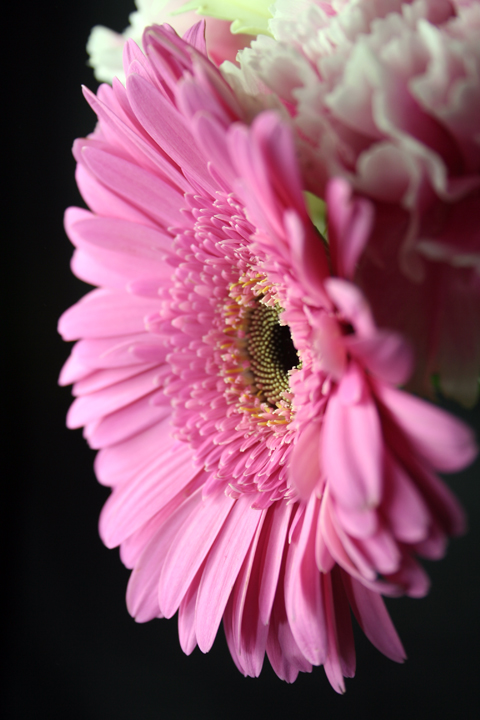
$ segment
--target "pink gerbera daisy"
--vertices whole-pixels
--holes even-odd
[[[349,606],[371,641],[389,657],[400,662],[405,655],[379,593],[422,595],[428,584],[413,555],[442,556],[447,535],[463,530],[463,512],[433,471],[459,469],[471,461],[476,451],[471,433],[457,420],[394,387],[407,379],[411,369],[411,351],[399,335],[376,328],[363,295],[344,278],[372,222],[371,205],[351,199],[345,180],[330,184],[330,257],[307,215],[291,134],[274,113],[262,113],[251,126],[219,71],[206,59],[201,23],[183,41],[167,26],[146,29],[143,54],[132,41],[124,49],[126,88],[117,82],[85,95],[100,119],[94,134],[75,143],[78,185],[91,211],[69,208],[65,227],[76,248],[72,268],[79,277],[98,287],[63,315],[59,329],[66,340],[78,340],[62,373],[61,383],[76,383],[67,425],[84,427],[88,443],[98,450],[96,470],[99,481],[113,488],[100,519],[100,533],[107,547],[120,546],[122,560],[132,571],[127,594],[128,608],[139,622],[178,614],[180,642],[185,652],[210,650],[222,619],[232,656],[244,675],[259,675],[266,652],[277,674],[288,681],[322,663],[335,690],[344,691],[344,677],[354,675],[355,661]]]

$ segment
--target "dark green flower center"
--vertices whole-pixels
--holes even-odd
[[[298,355],[292,340],[289,326],[279,324],[279,309],[257,301],[256,306],[251,311],[249,315],[247,339],[247,351],[255,388],[262,400],[275,407],[283,398],[283,393],[289,392],[289,371],[300,366]]]

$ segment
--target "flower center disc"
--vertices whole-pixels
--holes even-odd
[[[249,317],[247,339],[247,351],[250,363],[250,370],[254,379],[254,384],[262,399],[275,407],[282,399],[283,393],[289,390],[289,371],[299,366],[299,358],[292,340],[289,326],[279,325],[279,313],[277,309],[257,301],[256,305],[250,312]]]

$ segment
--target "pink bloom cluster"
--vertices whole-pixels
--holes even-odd
[[[443,393],[471,406],[477,398],[480,363],[480,161],[480,2],[476,0],[353,0],[303,3],[304,13],[292,13],[291,3],[279,1],[274,6],[274,18],[270,23],[275,39],[262,36],[242,53],[242,68],[250,90],[258,83],[257,101],[264,106],[273,104],[265,90],[275,94],[290,115],[307,188],[324,198],[328,179],[337,175],[347,179],[357,194],[375,202],[375,222],[369,237],[358,251],[359,262],[351,268],[352,276],[368,298],[377,323],[399,330],[415,347],[416,361],[410,386],[423,394],[430,392],[431,375],[437,373]]]
[[[387,656],[400,662],[405,654],[380,595],[424,595],[429,583],[415,556],[441,558],[448,536],[463,532],[463,511],[435,473],[458,470],[472,461],[476,451],[472,432],[455,418],[398,388],[410,378],[413,359],[409,344],[396,332],[378,327],[362,290],[352,282],[355,264],[376,219],[371,202],[354,197],[345,178],[328,183],[329,249],[308,218],[291,128],[275,112],[264,112],[250,125],[233,91],[206,57],[202,23],[181,39],[167,26],[154,26],[144,32],[144,53],[130,40],[124,51],[126,87],[117,81],[85,96],[99,118],[95,133],[74,143],[78,186],[90,210],[71,208],[66,213],[66,231],[76,248],[71,267],[77,276],[97,287],[63,315],[58,326],[65,340],[78,340],[60,376],[63,384],[74,383],[75,400],[68,415],[68,427],[82,427],[90,446],[99,450],[94,467],[100,482],[113,488],[100,519],[100,533],[107,547],[119,546],[123,563],[132,570],[127,593],[128,608],[139,622],[178,614],[180,644],[186,653],[210,650],[222,619],[232,657],[243,674],[258,676],[266,653],[277,675],[288,681],[322,663],[333,687],[340,693],[356,669],[350,609],[371,641]]]

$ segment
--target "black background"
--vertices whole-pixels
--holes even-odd
[[[7,393],[7,464],[4,486],[3,594],[9,605],[4,615],[8,644],[2,656],[7,660],[6,689],[2,693],[3,717],[41,720],[49,718],[137,720],[216,717],[225,718],[302,717],[347,718],[473,718],[480,674],[478,620],[480,594],[479,573],[480,504],[479,464],[447,480],[469,511],[470,531],[465,537],[453,541],[443,562],[427,564],[434,586],[424,600],[399,599],[388,603],[410,660],[398,666],[382,656],[357,633],[357,677],[347,682],[347,695],[340,697],[328,686],[322,667],[300,677],[291,687],[277,678],[266,661],[260,679],[242,678],[230,659],[222,629],[208,656],[197,650],[188,658],[180,650],[175,619],[137,625],[127,614],[124,597],[128,576],[115,551],[105,550],[97,534],[97,517],[109,491],[97,484],[92,469],[93,456],[79,432],[66,431],[63,423],[70,401],[70,389],[57,387],[57,375],[70,350],[56,334],[57,317],[88,288],[70,274],[69,261],[72,250],[61,225],[65,207],[81,203],[74,181],[74,163],[70,150],[73,139],[92,131],[95,118],[81,95],[80,84],[96,87],[84,47],[91,27],[101,23],[121,32],[133,7],[130,0],[20,3],[18,16],[5,20],[2,82],[3,116],[9,130],[3,131],[4,177],[8,185],[3,217],[4,286],[8,287],[2,316],[9,335],[3,354],[9,365],[3,377]],[[478,428],[479,410],[463,415]]]

